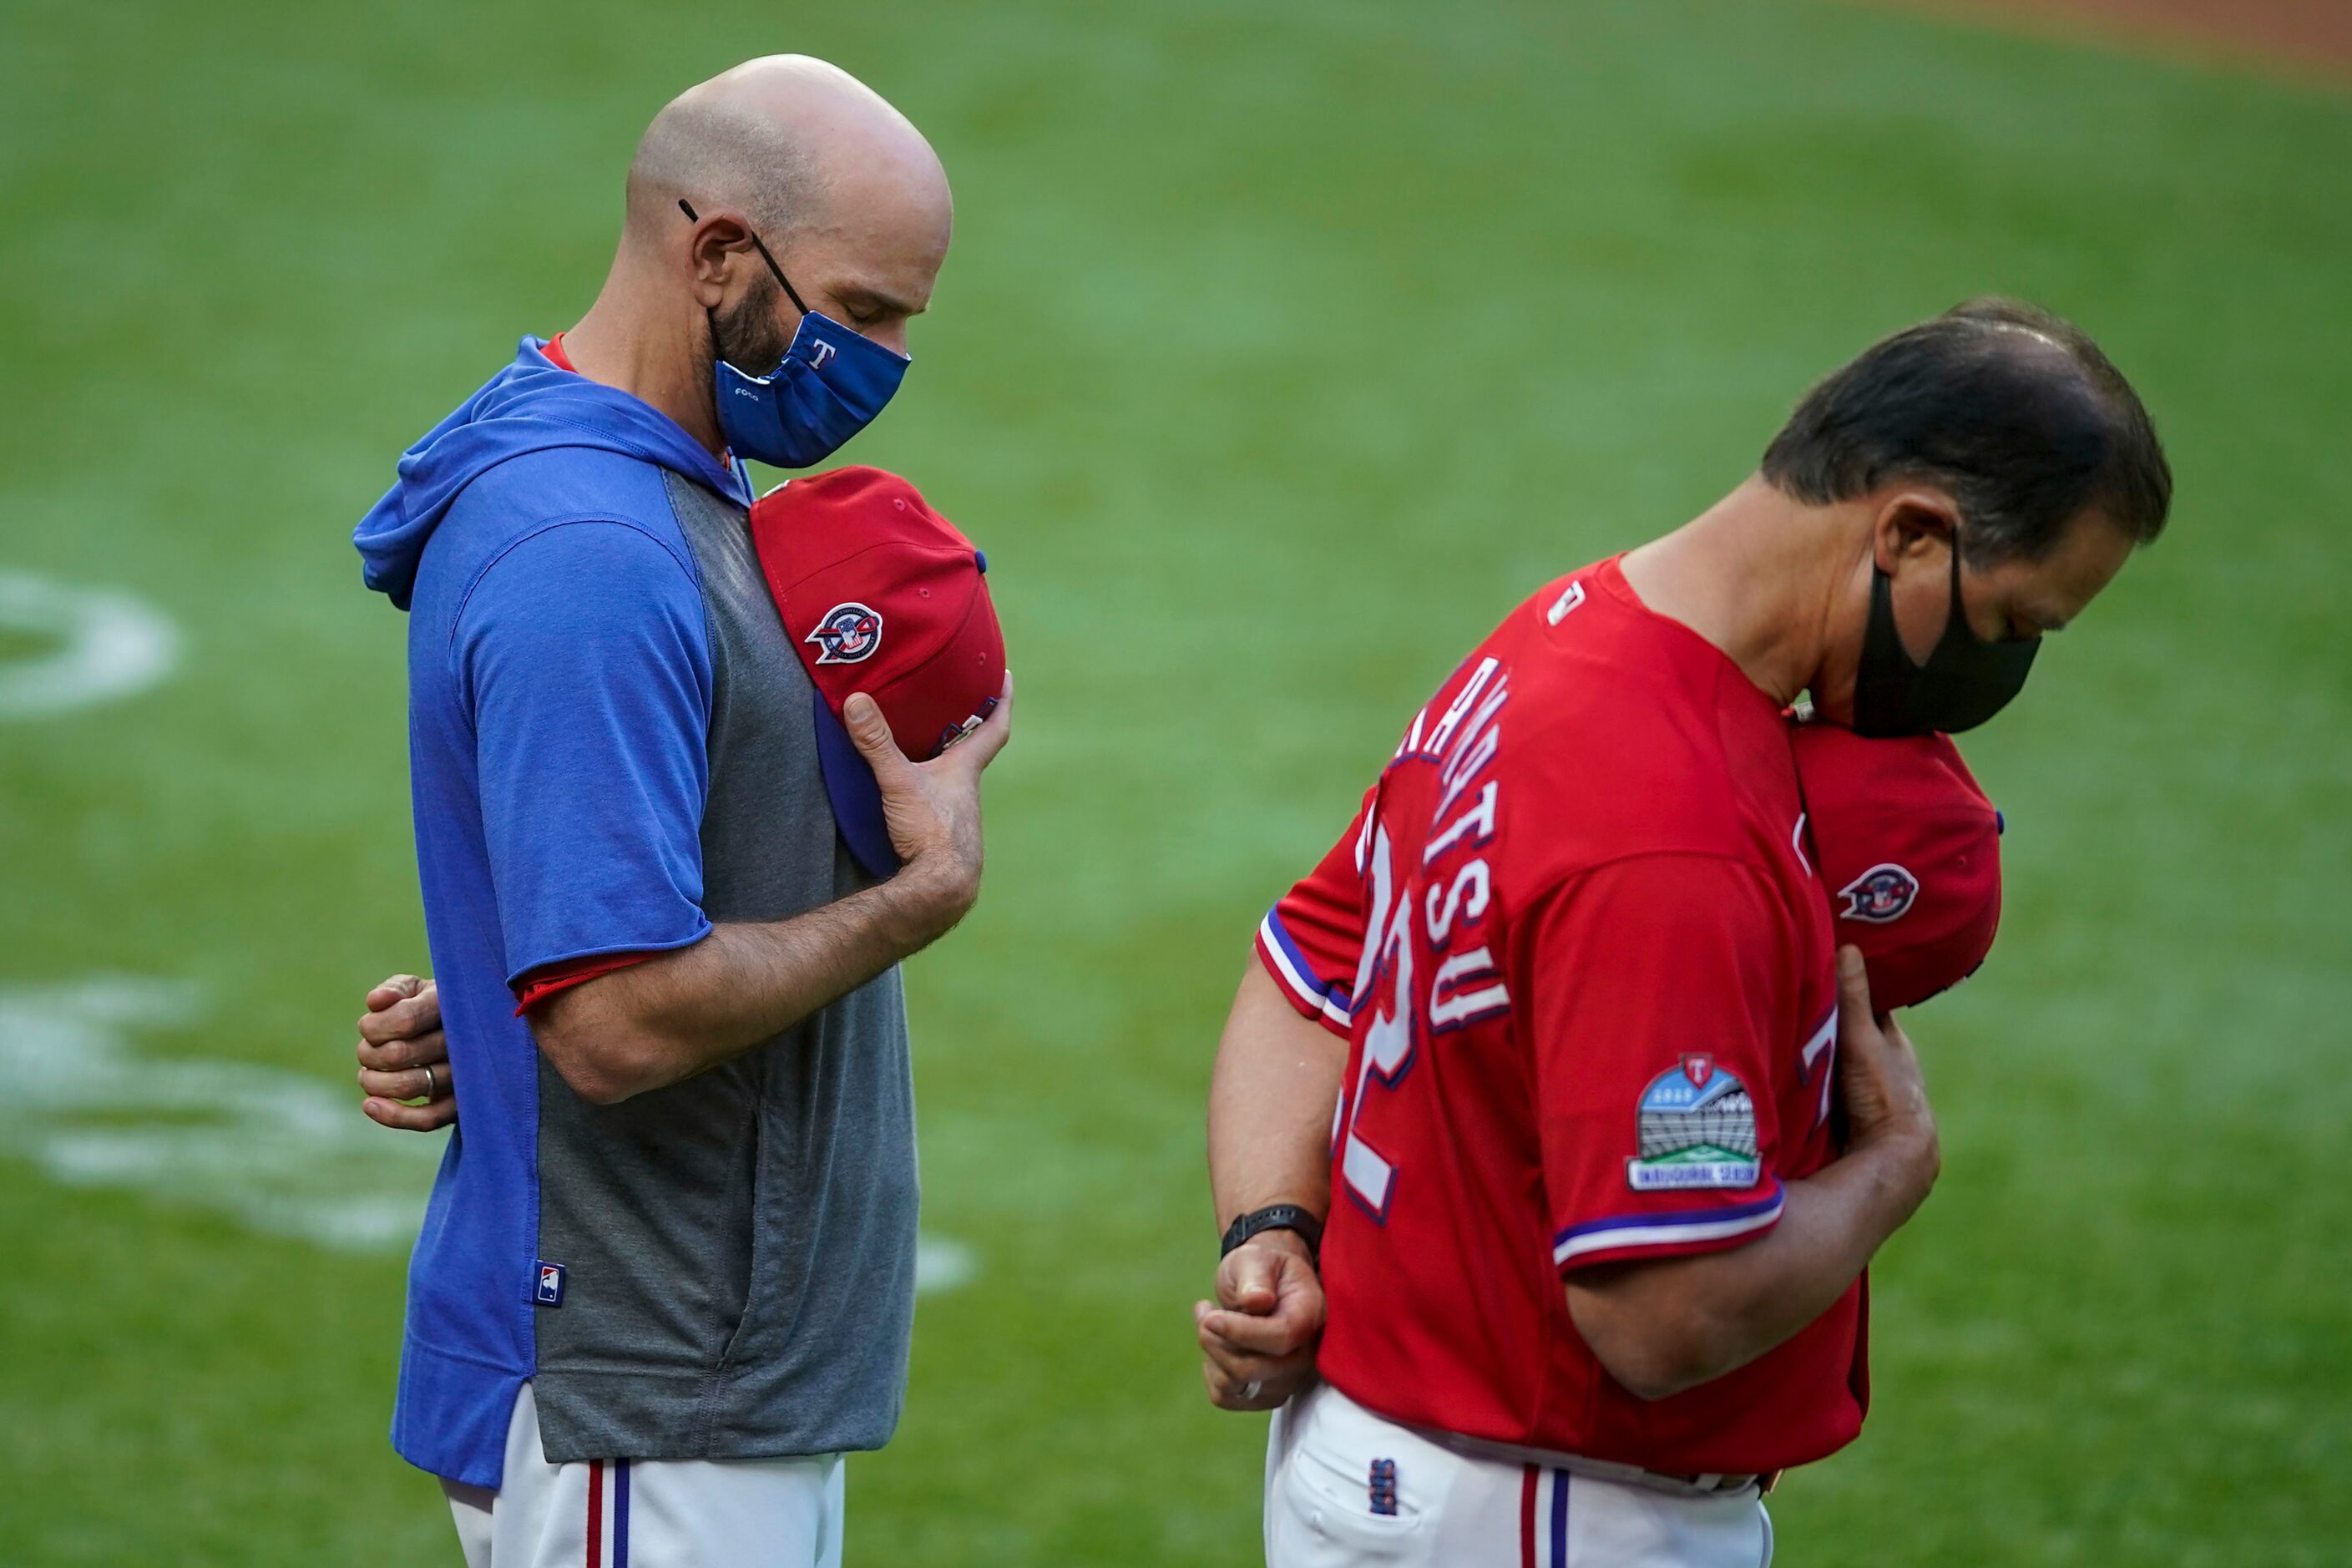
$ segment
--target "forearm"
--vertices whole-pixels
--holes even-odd
[[[534,1034],[559,1071],[585,1097],[606,1104],[697,1075],[789,1028],[934,941],[962,913],[952,896],[910,872],[785,921],[718,924],[703,941],[629,966],[551,996],[533,1016]]]
[[[1210,1094],[1208,1148],[1213,1193],[1221,1229],[1239,1215],[1277,1202],[1298,1205],[1319,1215],[1328,1207],[1329,1125],[1345,1071],[1348,1043],[1291,1008],[1263,968],[1254,960],[1245,970],[1218,1048]]]
[[[1851,1153],[1807,1179],[1786,1184],[1782,1215],[1774,1227],[1758,1241],[1717,1253],[1598,1268],[1570,1277],[1568,1300],[1580,1331],[1619,1381],[1643,1397],[1661,1397],[1731,1373],[1785,1342],[1832,1308],[1887,1238],[1916,1212],[1933,1177],[1922,1178],[1921,1164],[1933,1152],[1891,1142]]]

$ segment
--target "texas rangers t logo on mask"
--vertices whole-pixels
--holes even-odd
[[[867,659],[878,649],[882,630],[881,614],[858,602],[847,602],[828,610],[804,641],[820,647],[819,665],[858,663]]]
[[[1846,902],[1843,917],[1874,924],[1890,923],[1909,911],[1919,891],[1919,881],[1904,867],[1892,863],[1882,863],[1868,869],[1839,891]]]

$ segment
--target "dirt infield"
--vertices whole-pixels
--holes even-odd
[[[2352,0],[1916,0],[1924,8],[2000,26],[2068,37],[2130,40],[2168,54],[2194,59],[2260,64],[2302,75],[2352,80]]]

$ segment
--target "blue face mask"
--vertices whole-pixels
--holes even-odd
[[[787,468],[807,468],[822,461],[869,424],[895,395],[910,361],[847,327],[808,309],[756,235],[751,236],[755,247],[802,316],[782,363],[765,377],[750,375],[727,362],[712,319],[716,417],[723,438],[737,456]],[[682,200],[679,205],[692,220],[695,211]]]

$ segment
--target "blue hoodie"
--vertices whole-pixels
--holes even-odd
[[[539,1092],[537,1047],[515,1007],[514,986],[528,973],[600,954],[674,950],[707,935],[699,830],[708,788],[714,663],[698,569],[667,490],[671,473],[737,507],[749,505],[748,475],[717,459],[665,415],[630,395],[561,369],[528,337],[512,363],[404,454],[394,484],[355,530],[367,584],[408,614],[413,803],[423,895],[455,1079],[465,1086],[465,1124],[451,1135],[411,1264],[407,1330],[392,1437],[402,1455],[430,1472],[496,1487],[515,1392],[535,1369],[534,1304],[558,1305],[563,1286],[535,1261]]]

